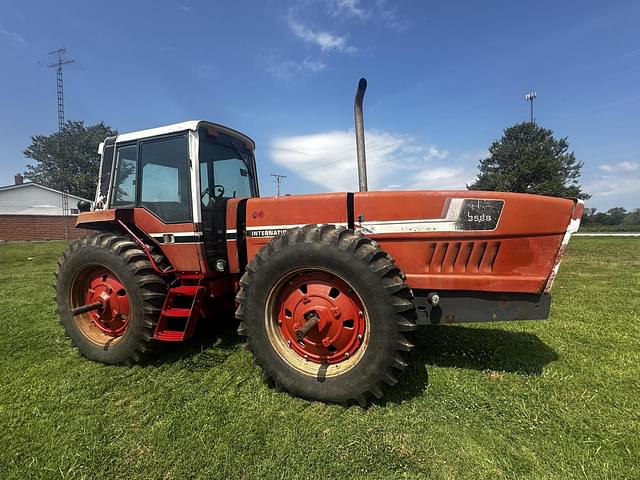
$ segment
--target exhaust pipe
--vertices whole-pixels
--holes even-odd
[[[355,117],[355,125],[358,169],[359,189],[360,192],[365,192],[368,190],[367,183],[366,160],[364,131],[363,110],[362,106],[364,94],[367,87],[367,82],[365,78],[361,78],[359,81],[355,97],[354,111]]]

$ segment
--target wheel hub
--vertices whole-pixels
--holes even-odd
[[[362,344],[365,332],[364,310],[361,302],[346,282],[329,272],[312,272],[298,274],[286,282],[279,297],[279,307],[277,313],[278,328],[282,336],[292,350],[307,361],[334,364],[344,361],[354,354]],[[315,313],[317,321],[300,342],[296,334],[309,320]]]
[[[101,268],[95,270],[88,275],[86,282],[85,304],[90,304],[98,302],[102,303],[102,308],[97,310],[91,311],[86,314],[96,327],[104,333],[115,337],[120,336],[126,331],[130,310],[127,293],[122,284],[113,273],[106,269]]]

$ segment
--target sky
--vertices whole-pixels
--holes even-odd
[[[463,188],[476,177],[478,163],[505,128],[530,118],[526,92],[536,91],[535,115],[537,123],[567,140],[583,166],[581,185],[594,196],[586,204],[601,211],[616,206],[640,208],[640,2],[634,1],[397,1],[386,0],[210,1],[36,1],[0,2],[0,185],[12,184],[14,174],[25,170],[27,162],[22,153],[33,135],[53,133],[57,127],[55,70],[45,67],[56,59],[46,53],[64,46],[73,62],[64,69],[66,118],[92,124],[102,120],[122,133],[193,119],[205,119],[230,126],[251,136],[257,143],[256,155],[262,195],[275,194],[274,173],[283,174],[284,194],[357,190],[355,143],[353,129],[353,99],[358,79],[365,76],[369,83],[364,104],[370,190]]]

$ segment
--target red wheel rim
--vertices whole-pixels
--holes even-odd
[[[346,282],[334,274],[324,271],[314,271],[294,274],[286,280],[276,298],[275,312],[278,326],[277,330],[290,349],[306,361],[321,364],[337,364],[348,360],[353,357],[363,343],[366,332],[365,311],[359,298]],[[310,312],[315,312],[319,319],[316,325],[312,327],[302,341],[298,341],[296,331],[306,323]]]
[[[107,335],[115,337],[120,336],[126,331],[130,312],[129,302],[127,293],[123,285],[111,271],[105,268],[97,268],[88,274],[86,279],[85,298],[85,304],[91,304],[97,302],[103,303],[103,309],[92,311],[87,314],[89,318],[97,328]]]
[[[79,331],[89,340],[98,345],[104,346],[114,344],[122,339],[127,330],[131,311],[128,294],[123,284],[114,273],[105,267],[91,264],[79,272],[74,279],[70,292],[70,308],[74,308],[99,302],[103,305],[100,309],[81,314],[75,315],[73,319]]]

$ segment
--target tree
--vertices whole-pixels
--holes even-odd
[[[593,215],[591,223],[597,225],[612,225],[610,218],[606,213],[602,212],[598,212]]]
[[[637,208],[632,211],[627,212],[625,208],[621,207],[616,207],[608,210],[606,213],[602,212],[597,212],[595,208],[585,208],[584,211],[581,223],[586,226],[616,226],[623,225],[633,227],[640,225],[640,208]]]
[[[489,149],[489,157],[480,161],[478,178],[468,188],[472,190],[487,190],[528,193],[586,199],[591,198],[578,183],[583,162],[577,161],[573,152],[569,152],[569,146],[566,138],[556,140],[553,136],[553,132],[530,122],[526,122],[507,128],[502,138],[494,142]]]
[[[32,143],[23,152],[26,157],[37,163],[27,165],[27,170],[24,174],[25,179],[54,189],[61,190],[65,187],[68,193],[89,199],[93,199],[96,189],[100,158],[97,151],[99,143],[109,136],[117,134],[114,130],[103,122],[86,127],[82,121],[67,121],[61,131],[47,136],[42,135],[32,136]]]
[[[610,219],[610,224],[614,225],[618,225],[622,224],[624,219],[627,214],[627,210],[622,207],[616,207],[608,210],[607,215]]]
[[[640,208],[637,208],[632,211],[627,213],[627,214],[624,219],[623,224],[628,225],[640,225]]]
[[[583,211],[581,222],[582,225],[590,225],[594,223],[594,218],[596,214],[597,210],[596,208],[585,207]]]

